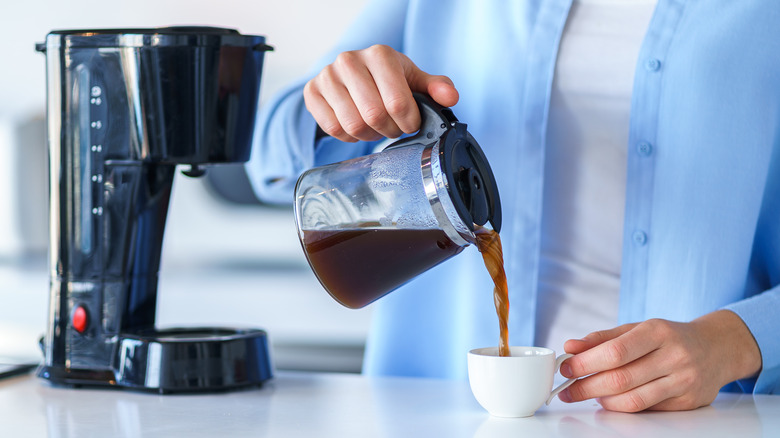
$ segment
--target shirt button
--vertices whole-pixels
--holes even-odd
[[[633,232],[632,238],[634,242],[637,246],[643,246],[646,244],[647,240],[647,236],[645,232],[638,230]]]
[[[645,67],[646,69],[651,72],[655,72],[659,70],[661,66],[661,61],[657,59],[653,58],[646,60]]]
[[[642,156],[650,156],[652,152],[652,145],[648,142],[642,141],[637,144],[637,149],[638,153]]]

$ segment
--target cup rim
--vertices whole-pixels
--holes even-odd
[[[538,357],[542,356],[555,355],[555,351],[547,347],[527,346],[510,346],[510,353],[512,353],[517,349],[522,349],[526,351],[533,350],[537,354],[527,355],[526,354],[520,355],[512,355],[507,357],[498,355],[498,346],[488,347],[476,348],[469,351],[467,355],[481,357],[493,357],[505,359],[512,358],[517,358]]]

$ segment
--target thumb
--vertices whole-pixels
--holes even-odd
[[[419,92],[427,94],[435,101],[439,104],[445,107],[450,107],[455,105],[459,99],[459,94],[452,81],[449,77],[441,75],[432,75],[425,72],[420,69],[407,57],[403,56],[404,73],[411,90],[414,92]]]

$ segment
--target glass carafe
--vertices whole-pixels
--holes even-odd
[[[381,152],[308,170],[299,178],[295,192],[295,218],[300,240],[309,263],[321,283],[334,299],[347,307],[360,308],[383,296],[420,274],[459,253],[475,240],[474,228],[490,222],[494,231],[499,231],[501,223],[500,201],[494,177],[481,148],[449,109],[439,106],[427,96],[415,94],[422,117],[421,129],[416,135],[393,143]]]

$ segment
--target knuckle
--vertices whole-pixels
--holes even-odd
[[[392,116],[401,117],[406,116],[411,113],[413,107],[412,104],[413,100],[409,99],[404,96],[396,95],[397,96],[392,96],[386,99],[385,106],[387,110]]]
[[[303,91],[304,97],[310,96],[314,93],[313,92],[312,88],[314,87],[313,82],[313,80],[308,80],[304,86]]]
[[[347,134],[338,122],[327,121],[325,122],[319,123],[320,127],[324,132],[333,137],[340,137],[345,135],[343,134]]]
[[[362,138],[366,132],[370,129],[365,123],[362,119],[356,118],[345,120],[341,125],[345,132],[349,135],[356,138]]]
[[[354,51],[346,51],[338,54],[332,66],[342,69],[353,69],[359,61],[359,55]]]
[[[668,348],[667,354],[668,360],[673,364],[676,369],[687,369],[692,363],[692,358],[684,348],[679,346]]]
[[[623,342],[617,341],[606,343],[606,356],[610,363],[624,363],[627,359],[629,355],[627,346]]]
[[[316,80],[328,81],[332,79],[335,75],[334,68],[335,70],[334,64],[329,64],[323,68],[315,79]]]
[[[664,339],[668,338],[668,336],[673,335],[674,331],[671,325],[670,321],[665,320],[655,318],[657,319],[651,319],[645,322],[646,326],[650,333],[654,334],[657,338]]]
[[[321,94],[317,88],[317,86],[314,80],[309,80],[304,86],[303,90],[304,102],[308,104],[312,99]]]
[[[386,111],[381,107],[372,105],[368,107],[363,110],[363,117],[365,121],[369,126],[376,127],[381,127],[387,122],[389,117]]]
[[[649,407],[644,399],[640,393],[636,391],[634,391],[626,394],[625,405],[625,412],[638,412],[646,409]]]
[[[614,392],[623,392],[627,390],[632,388],[632,384],[633,380],[631,374],[626,370],[619,369],[608,372],[607,377],[607,384],[610,390]]]
[[[323,90],[331,84],[338,82],[338,75],[336,71],[334,64],[330,64],[326,66],[311,80],[308,82],[312,85],[309,87],[313,89],[322,87]]]
[[[384,44],[374,44],[366,49],[366,53],[370,56],[379,58],[384,57],[390,55],[394,53],[394,49]]]
[[[678,387],[683,389],[688,390],[696,389],[700,387],[702,382],[698,374],[694,372],[682,372],[678,377]]]
[[[607,338],[606,332],[604,331],[597,331],[589,333],[585,337],[585,339],[589,341],[600,343]]]

